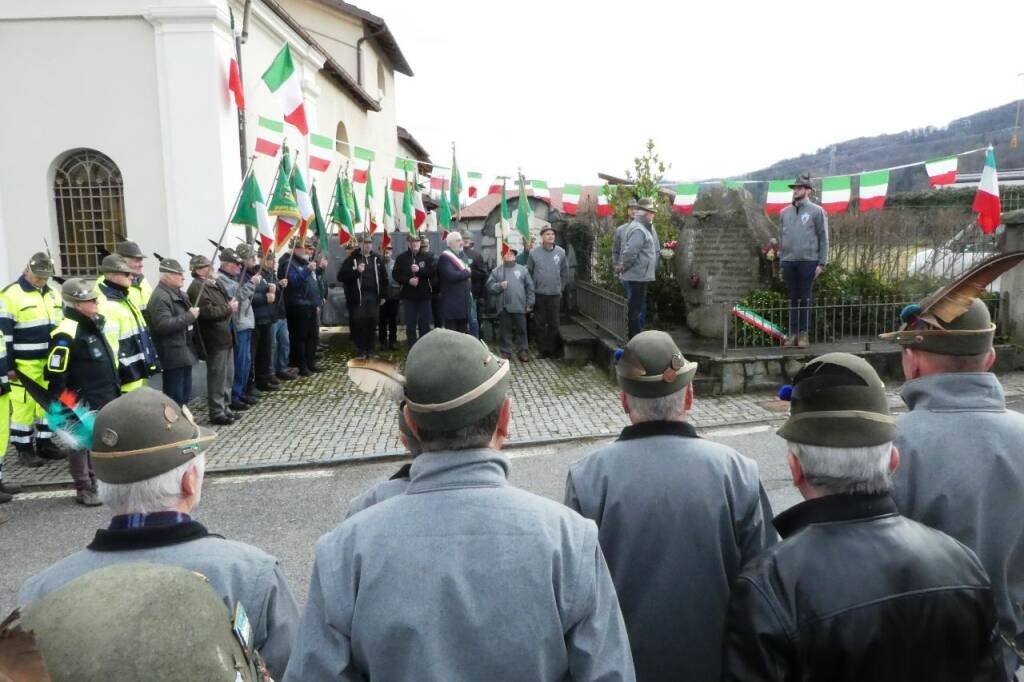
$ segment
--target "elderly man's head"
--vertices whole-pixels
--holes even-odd
[[[884,385],[871,365],[861,358],[845,353],[830,353],[811,360],[796,374],[792,387],[784,387],[781,396],[791,402],[790,417],[777,434],[787,440],[789,451],[788,460],[794,484],[807,499],[836,494],[878,494],[891,490],[891,476],[899,464],[899,454],[892,442],[896,436],[895,421],[890,413]]]
[[[450,249],[455,253],[461,253],[463,246],[463,238],[458,232],[450,232],[446,239],[446,243],[449,249]]]
[[[684,421],[693,403],[692,381],[697,369],[696,363],[687,361],[671,337],[665,332],[652,330],[640,333],[627,343],[616,363],[616,378],[621,391],[621,404],[633,424],[655,421]]]

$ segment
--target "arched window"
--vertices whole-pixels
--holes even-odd
[[[73,276],[96,275],[101,250],[112,252],[118,242],[126,238],[123,183],[119,169],[110,158],[95,150],[84,149],[71,152],[57,167],[54,182],[54,198],[56,202],[59,251],[63,274]]]
[[[339,121],[336,128],[335,141],[336,151],[346,158],[351,158],[352,155],[352,151],[348,142],[347,130],[345,124],[341,121]]]
[[[382,61],[378,61],[377,66],[378,99],[382,99],[386,94],[386,71]]]

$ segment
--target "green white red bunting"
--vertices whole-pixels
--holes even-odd
[[[275,158],[282,144],[284,127],[283,122],[259,116],[257,122],[255,152]]]
[[[326,136],[315,134],[310,134],[309,141],[309,170],[317,172],[325,172],[329,167],[334,156],[334,144],[332,139]]]
[[[977,221],[979,226],[985,234],[993,233],[1001,222],[1001,205],[995,159],[993,146],[988,146],[985,163],[974,201],[971,209],[978,213]]]
[[[547,182],[542,180],[531,180],[529,183],[532,188],[534,197],[542,200],[550,204],[550,190]]]
[[[569,215],[576,215],[582,191],[582,186],[578,184],[566,184],[563,189],[562,204],[562,211]]]
[[[492,194],[496,195],[501,193],[502,189],[504,186],[504,177],[498,175],[492,182],[488,190],[488,194]]]
[[[471,171],[467,173],[468,185],[468,194],[469,198],[478,198],[479,190],[483,183],[483,173]]]
[[[871,210],[881,210],[884,206],[890,174],[888,170],[860,173],[859,204],[859,211],[864,212]]]
[[[951,184],[955,183],[959,158],[955,155],[929,160],[925,164],[926,171],[929,177],[929,186],[933,187]]]
[[[450,186],[451,168],[435,165],[434,164],[430,178],[430,188],[432,196],[439,195],[440,192],[448,190]]]
[[[790,180],[773,180],[769,181],[766,199],[765,210],[768,215],[777,215],[787,206],[792,202],[792,189],[788,186],[795,181]]]
[[[686,184],[677,184],[675,190],[675,195],[672,206],[672,211],[686,214],[690,214],[697,199],[699,189],[699,185],[695,183],[690,183]]]
[[[277,96],[284,114],[284,120],[298,129],[303,136],[309,134],[301,86],[301,77],[294,65],[289,45],[286,43],[281,49],[268,69],[262,74],[262,79],[271,91]]]
[[[826,211],[830,215],[847,211],[851,197],[851,180],[850,176],[832,176],[823,178],[822,185],[821,205]]]
[[[358,183],[365,183],[369,175],[370,164],[375,160],[375,152],[372,150],[356,146],[353,149],[353,182]]]
[[[598,195],[598,202],[596,212],[598,217],[608,217],[613,215],[613,208],[610,203],[608,193],[607,185],[603,185]]]

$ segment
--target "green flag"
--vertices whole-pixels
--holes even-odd
[[[452,213],[447,192],[442,191],[440,194],[440,204],[438,212],[438,221],[441,228],[446,232],[451,228]]]
[[[312,226],[316,233],[318,240],[318,250],[323,253],[328,252],[328,237],[325,223],[319,202],[317,192],[317,188],[314,182],[311,192],[311,200],[314,216],[313,215]]]
[[[346,204],[351,212],[353,224],[358,224],[362,222],[362,218],[352,184],[347,176],[346,177],[343,184],[346,196]]]
[[[275,188],[268,209],[268,215],[292,218],[296,221],[302,218],[291,189],[290,168],[291,166],[286,149],[279,165]]]
[[[417,233],[414,220],[414,210],[412,194],[408,177],[408,170],[405,173],[405,187],[403,197],[403,215],[407,231],[410,236],[415,236]]]
[[[341,244],[347,243],[351,238],[354,232],[354,226],[352,220],[352,216],[348,208],[343,184],[339,176],[336,180],[335,195],[335,202],[331,214],[331,221],[339,226],[339,240]]]
[[[462,181],[453,149],[453,159],[451,173],[449,199],[449,203],[450,209],[458,210],[461,206]]]
[[[231,220],[232,223],[249,225],[257,228],[263,248],[267,250],[273,246],[274,238],[273,221],[268,214],[264,198],[258,184],[255,174],[250,173],[245,182],[237,210]]]
[[[526,191],[525,182],[522,176],[520,176],[519,185],[519,194],[516,227],[525,241],[529,237],[530,231],[530,216],[531,210],[528,196]],[[508,210],[506,205],[505,210]]]

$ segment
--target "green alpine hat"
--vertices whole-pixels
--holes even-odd
[[[34,275],[40,277],[51,277],[55,275],[54,263],[48,254],[44,252],[37,252],[31,256],[29,263],[29,271]]]
[[[220,263],[225,263],[239,265],[243,265],[244,263],[243,259],[239,256],[234,249],[229,247],[221,250],[219,256]]]
[[[127,240],[117,244],[115,250],[117,255],[121,256],[124,258],[146,258],[146,255],[142,251],[136,242]]]
[[[101,262],[99,270],[102,274],[114,273],[125,274],[132,274],[133,272],[130,266],[123,256],[115,254],[111,254],[104,257]]]
[[[210,267],[212,264],[210,260],[206,256],[200,255],[195,255],[190,258],[189,265],[191,271],[194,272],[199,269],[206,267]]]
[[[856,447],[878,445],[894,440],[896,436],[895,418],[891,415],[884,385],[874,368],[865,360],[851,354],[838,352],[823,355],[809,361],[795,376],[793,385],[784,387],[780,392],[780,398],[790,401],[790,417],[776,433],[782,438],[796,443],[834,447]]]
[[[55,682],[106,682],[112,680],[146,680],[150,682],[177,682],[181,680],[202,680],[206,682],[259,682],[266,679],[264,663],[251,647],[252,627],[246,622],[251,616],[234,604],[227,606],[204,575],[179,567],[140,563],[117,563],[83,575],[11,615],[0,630],[0,645],[20,640],[19,656],[0,656],[0,679],[46,679]],[[48,677],[22,677],[16,673],[33,657],[39,657]]]
[[[634,208],[637,210],[641,210],[653,214],[657,213],[654,199],[647,197],[639,199],[639,200]]]
[[[72,278],[67,280],[62,284],[61,293],[62,300],[68,305],[96,300],[98,295],[94,280],[89,280],[82,278]]]
[[[413,347],[407,358],[405,390],[406,402],[416,426],[434,431],[452,431],[471,425],[499,408],[508,394],[510,363],[494,356],[484,343],[469,335],[445,329],[435,329],[422,337]]]
[[[166,258],[159,261],[159,272],[163,273],[184,274],[184,270],[178,261],[174,259]]]
[[[96,477],[103,482],[114,484],[132,483],[148,479],[171,470],[189,461],[203,451],[205,444],[215,438],[215,432],[198,426],[187,407],[181,407],[163,393],[144,386],[107,404],[97,413],[94,425],[92,459]]]
[[[788,185],[790,189],[801,187],[809,189],[813,189],[811,178],[809,173],[801,173],[798,177],[794,182]]]
[[[244,260],[258,255],[256,249],[251,244],[243,243],[235,248],[235,253],[240,259]]]
[[[662,331],[650,330],[639,333],[629,341],[616,362],[616,373],[617,383],[625,394],[640,398],[657,398],[666,396],[681,390],[691,383],[697,369],[697,363],[687,361],[669,334]]]

